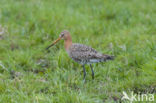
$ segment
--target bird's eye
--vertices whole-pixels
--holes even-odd
[[[62,33],[58,36],[62,38],[64,37],[64,33]]]
[[[61,34],[61,37],[65,36],[63,35],[65,34]]]

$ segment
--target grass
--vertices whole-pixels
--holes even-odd
[[[103,103],[101,102],[112,103],[121,102],[122,91],[126,91],[128,92],[133,91],[136,93],[156,93],[156,24],[156,0],[82,0],[84,1],[76,0],[77,1],[63,0],[60,1],[56,0],[0,0],[0,103]],[[44,50],[52,41],[58,37],[60,32],[65,29],[69,30],[71,33],[73,41],[88,45],[105,54],[115,55],[117,59],[104,63],[94,64],[95,76],[95,80],[91,80],[91,69],[86,65],[87,71],[86,83],[83,83],[83,72],[81,66],[70,59],[63,48],[63,41],[57,44],[55,47],[51,48],[51,52],[49,53]]]

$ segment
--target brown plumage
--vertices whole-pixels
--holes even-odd
[[[84,80],[86,75],[85,66],[83,65],[88,64],[90,64],[90,65],[92,72],[92,77],[94,80],[94,72],[91,64],[94,63],[107,61],[108,60],[113,60],[114,58],[114,56],[111,56],[103,54],[98,52],[94,49],[88,46],[82,44],[76,43],[72,43],[72,40],[69,32],[68,31],[65,31],[61,32],[61,33],[58,39],[47,48],[48,49],[59,41],[59,40],[64,39],[64,45],[66,50],[68,54],[74,61],[80,63],[78,64],[82,64],[84,73]]]
[[[86,64],[90,64],[98,62],[102,62],[108,60],[112,60],[113,58],[113,56],[105,55],[98,52],[94,49],[88,46],[76,43],[73,43],[69,49],[70,50],[67,50],[68,55],[75,61],[83,65]]]

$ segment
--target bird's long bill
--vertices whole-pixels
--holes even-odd
[[[61,40],[60,36],[58,39],[54,41],[51,45],[50,45],[45,49],[47,50],[54,45],[60,40]]]

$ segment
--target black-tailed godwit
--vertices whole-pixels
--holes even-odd
[[[72,43],[72,39],[69,32],[65,30],[66,31],[61,32],[61,33],[58,39],[54,41],[51,45],[46,48],[47,49],[48,49],[59,41],[59,40],[64,39],[64,44],[66,51],[71,58],[76,62],[77,62],[82,65],[84,74],[84,81],[86,76],[85,64],[89,64],[92,72],[92,79],[94,79],[94,72],[91,64],[94,63],[103,62],[109,60],[113,60],[114,58],[114,56],[106,55],[98,52],[94,49],[88,46],[82,44],[76,43]]]

